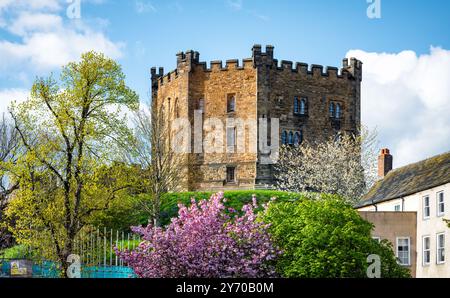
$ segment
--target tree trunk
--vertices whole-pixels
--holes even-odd
[[[159,227],[161,223],[160,222],[160,202],[159,195],[155,195],[157,196],[154,196],[153,205],[153,226],[155,227]]]
[[[68,269],[70,265],[67,261],[70,254],[71,255],[72,254],[73,244],[73,243],[72,239],[67,239],[67,242],[62,253],[61,254],[60,258],[61,266],[61,276],[64,278],[68,278]]]

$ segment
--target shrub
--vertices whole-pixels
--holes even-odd
[[[371,238],[372,224],[362,219],[354,209],[339,198],[331,195],[323,195],[320,200],[299,200],[295,202],[281,202],[270,205],[263,217],[264,221],[271,224],[269,230],[276,245],[284,252],[278,259],[276,266],[277,272],[284,277],[367,277],[367,255],[376,254],[381,257],[381,271],[382,277],[405,277],[409,276],[408,270],[398,265],[391,247],[384,242],[380,244]]]
[[[150,226],[134,228],[134,231],[141,234],[144,241],[133,251],[115,251],[133,269],[139,277],[151,278],[156,277],[260,277],[274,276],[275,272],[271,263],[276,257],[278,253],[272,244],[269,234],[267,233],[268,225],[256,220],[254,211],[257,207],[255,197],[251,204],[244,205],[242,209],[243,215],[238,215],[234,209],[224,207],[223,193],[219,193],[208,200],[192,201],[189,208],[184,205],[179,205],[178,217],[172,219],[171,223],[164,229]]]

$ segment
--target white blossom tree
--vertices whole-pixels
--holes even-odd
[[[343,197],[350,203],[357,203],[376,180],[376,162],[377,136],[376,131],[370,131],[364,127],[359,135],[340,133],[324,142],[312,143],[305,142],[298,146],[282,146],[278,162],[275,166],[276,187],[280,190],[298,192],[310,191],[337,194]]]

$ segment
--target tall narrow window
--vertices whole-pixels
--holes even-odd
[[[235,112],[236,107],[236,103],[235,96],[234,94],[229,94],[227,97],[227,111],[228,113],[233,112]]]
[[[338,102],[335,107],[335,118],[340,119],[341,117],[341,106]]]
[[[394,210],[394,211],[399,212],[401,211],[401,205],[395,205]]]
[[[329,108],[329,113],[331,118],[334,118],[335,116],[335,104],[332,102],[331,101]]]
[[[227,167],[226,170],[226,180],[228,183],[232,183],[235,182],[235,167]]]
[[[289,137],[288,141],[289,145],[293,145],[294,144],[294,140],[293,133],[292,131],[290,132],[289,133]]]
[[[202,111],[203,114],[205,110],[205,103],[204,99],[199,99],[198,102],[197,109],[201,111]]]
[[[294,136],[294,144],[295,146],[299,146],[300,145],[302,141],[301,138],[302,140],[301,132],[296,132]]]
[[[437,255],[436,260],[437,258],[437,264],[441,264],[445,263],[445,233],[439,233],[441,234],[437,234],[436,246],[437,250]]]
[[[298,97],[294,97],[294,114],[299,114],[300,112],[299,101]]]
[[[302,115],[306,115],[306,99],[304,98],[302,98],[300,102],[300,114]]]
[[[445,212],[444,191],[437,193],[437,216],[443,216]]]
[[[430,200],[429,196],[425,196],[424,198],[423,196],[423,218],[426,219],[430,217]]]
[[[423,266],[425,266],[430,265],[431,259],[431,250],[430,237],[428,236],[424,236],[423,239],[422,243],[423,249]]]
[[[227,130],[227,147],[231,148],[235,149],[234,148],[236,145],[236,127],[228,127]]]
[[[175,118],[179,118],[179,107],[178,98],[175,99],[174,110],[174,114]]]
[[[409,266],[410,264],[410,238],[408,237],[398,237],[397,240],[397,248],[396,252],[399,264],[405,266]]]
[[[282,145],[286,145],[287,143],[287,131],[283,131],[282,134],[282,136],[281,141]]]
[[[168,120],[169,118],[170,120],[172,111],[171,106],[171,100],[170,96],[167,100],[167,112],[166,116]]]

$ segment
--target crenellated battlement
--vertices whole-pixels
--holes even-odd
[[[306,76],[319,77],[341,78],[348,79],[352,73],[348,70],[351,68],[348,64],[343,64],[343,68],[339,68],[332,66],[326,66],[315,64],[309,64],[301,62],[295,62],[286,60],[282,60],[279,64],[277,59],[273,59],[273,63],[272,67],[278,71],[289,71],[294,73],[298,73]],[[362,63],[355,59],[355,63]],[[357,69],[360,70],[360,64]]]
[[[256,44],[252,48],[252,58],[248,58],[240,60],[236,59],[226,60],[224,64],[222,60],[216,60],[209,62],[210,68],[206,62],[200,61],[200,53],[192,50],[177,53],[177,68],[169,73],[164,74],[164,70],[161,66],[157,74],[155,66],[151,70],[151,74],[153,85],[158,83],[165,84],[177,78],[180,74],[187,73],[194,71],[212,72],[232,70],[241,70],[249,68],[257,68],[267,66],[271,69],[281,72],[287,71],[310,77],[326,77],[338,79],[352,79],[361,80],[362,76],[362,62],[354,58],[347,58],[343,59],[342,67],[325,66],[316,64],[309,65],[302,62],[295,62],[287,60],[282,60],[274,59],[274,47],[268,44],[262,52],[262,45]]]
[[[264,65],[269,67],[278,71],[288,71],[314,77],[321,77],[340,78],[347,79],[353,76],[355,78],[361,79],[362,69],[362,62],[356,59],[357,58],[344,59],[341,68],[330,66],[325,66],[314,64],[309,65],[302,62],[295,62],[287,60],[282,60],[278,63],[278,59],[274,59],[274,48],[271,44],[266,46],[265,52],[262,51],[262,45],[257,44],[252,47],[252,59],[256,68]]]

